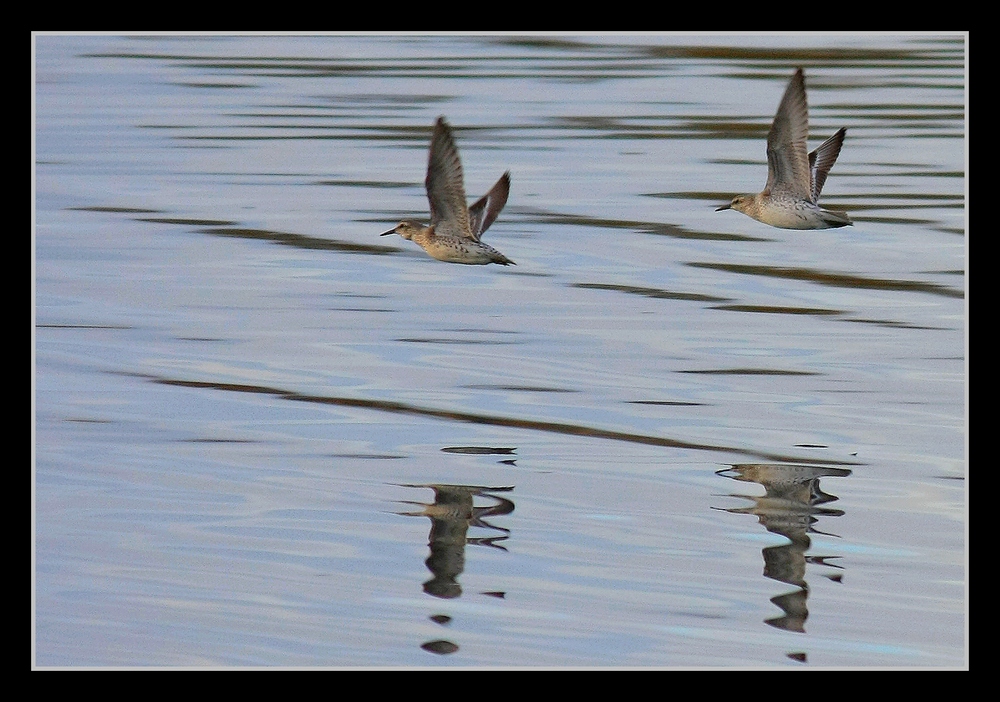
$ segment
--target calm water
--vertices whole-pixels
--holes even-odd
[[[39,666],[840,666],[967,666],[966,54],[964,37],[603,37],[134,37],[41,35],[35,39],[34,418],[34,663]],[[814,147],[843,125],[849,134],[821,202],[852,215],[855,227],[813,232],[777,230],[716,206],[765,184],[765,133],[794,67],[805,67]],[[443,113],[455,128],[471,200],[510,169],[511,200],[484,239],[518,263],[512,268],[449,265],[430,259],[411,242],[377,235],[404,218],[427,219],[423,178],[432,123]]]

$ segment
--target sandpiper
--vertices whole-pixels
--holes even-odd
[[[790,229],[825,229],[851,225],[852,221],[847,215],[820,208],[817,202],[828,173],[838,157],[846,132],[843,127],[807,156],[808,113],[803,69],[798,68],[787,86],[768,135],[767,144],[768,174],[765,188],[761,193],[736,196],[730,203],[715,210],[734,209],[752,218],[775,227]]]
[[[436,121],[431,142],[425,185],[430,206],[431,221],[429,227],[410,221],[402,221],[392,229],[381,234],[383,236],[395,233],[418,244],[432,257],[442,261],[465,264],[494,264],[509,265],[515,263],[495,249],[480,241],[482,235],[494,221],[507,201],[510,183],[509,171],[503,174],[490,191],[471,206],[467,208],[461,162],[449,125],[442,116]]]

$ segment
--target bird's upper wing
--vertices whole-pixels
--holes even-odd
[[[508,198],[510,183],[510,175],[509,170],[496,182],[489,192],[470,206],[468,211],[472,236],[477,241],[481,238],[482,234],[489,228],[505,205]]]
[[[463,172],[458,152],[448,124],[443,117],[439,117],[435,125],[430,147],[428,167],[425,184],[430,207],[431,222],[437,234],[470,237],[469,218],[463,180]]]

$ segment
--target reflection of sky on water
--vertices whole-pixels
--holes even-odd
[[[36,394],[37,626],[39,662],[71,664],[387,664],[599,663],[771,665],[808,652],[808,664],[908,665],[954,660],[962,654],[965,437],[964,45],[934,37],[415,37],[86,37],[40,37],[36,67]],[[795,64],[806,66],[814,144],[843,125],[849,136],[824,194],[859,223],[842,231],[801,236],[716,216],[714,206],[762,186],[763,138]],[[477,193],[510,168],[511,200],[489,234],[520,265],[500,272],[445,265],[376,237],[401,217],[425,215],[426,140],[437,114],[448,115],[466,158],[466,184]],[[471,525],[463,538],[494,538],[496,547],[465,548],[495,569],[464,566],[445,544],[463,541],[447,521],[429,538],[440,575],[428,578],[422,521],[395,516],[390,485],[517,486],[518,513],[486,522],[518,535]],[[849,480],[818,477],[847,513],[833,521],[834,504],[796,490],[720,513],[720,465],[798,465],[853,472]],[[797,538],[762,552],[738,535],[756,509],[763,539],[780,526]],[[450,656],[428,657],[413,641],[460,643]],[[776,581],[790,589],[778,618],[767,613]],[[442,594],[467,585],[461,598],[443,599],[421,591],[424,581]],[[485,461],[471,447],[519,447]],[[764,556],[767,579],[740,559]]]

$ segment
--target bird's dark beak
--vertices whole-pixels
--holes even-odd
[[[384,232],[380,234],[380,236],[384,236],[396,233],[396,229],[394,226],[394,228]]]
[[[731,203],[718,207],[715,211],[720,211],[724,210],[731,209]]]

